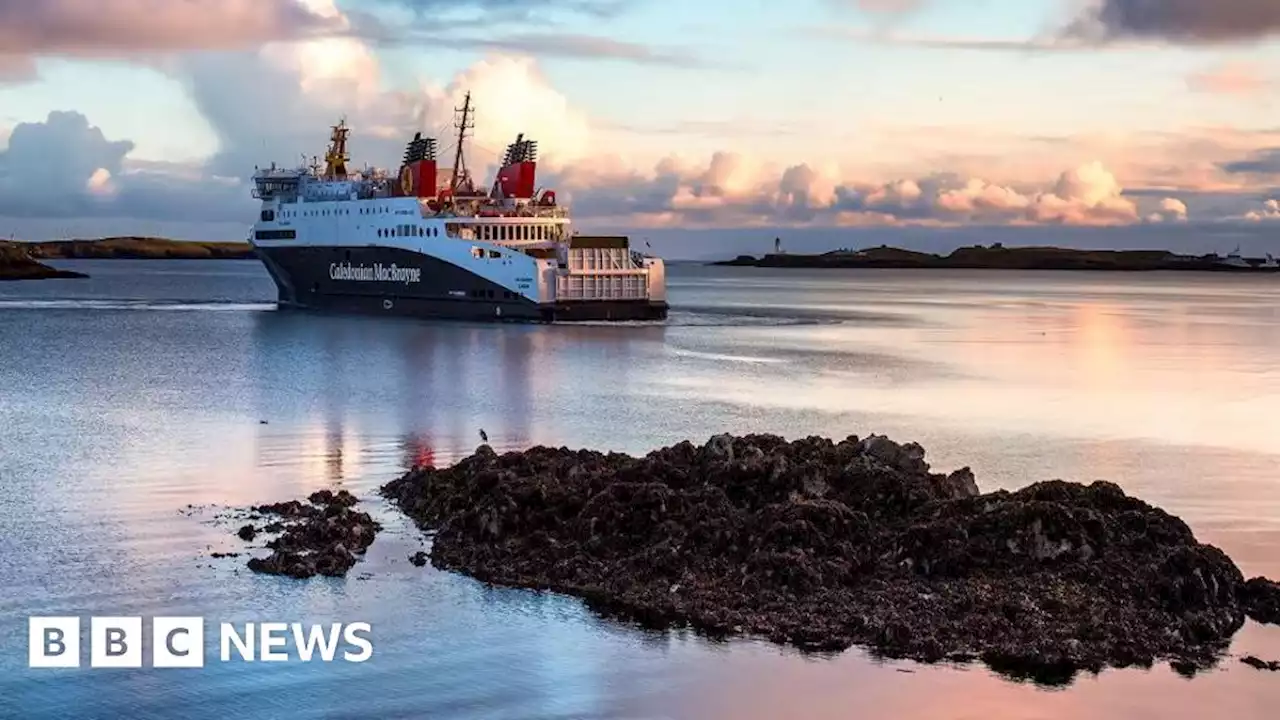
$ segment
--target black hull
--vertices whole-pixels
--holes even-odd
[[[645,301],[587,301],[539,304],[450,262],[401,248],[296,246],[254,248],[277,286],[279,307],[326,312],[386,315],[438,319],[509,322],[553,322],[661,320],[667,318],[668,304]],[[337,264],[393,267],[421,271],[416,282],[370,280],[358,282],[331,278],[331,266]]]

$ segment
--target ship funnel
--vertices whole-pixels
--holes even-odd
[[[533,197],[536,185],[536,159],[537,145],[536,141],[526,140],[522,132],[517,136],[516,141],[507,147],[495,184],[494,195],[498,197],[509,197],[521,199],[529,199]]]
[[[437,147],[436,139],[423,137],[421,131],[417,131],[406,147],[402,163],[400,176],[396,191],[400,196],[412,196],[428,198],[436,197],[438,190],[437,165],[436,159]]]

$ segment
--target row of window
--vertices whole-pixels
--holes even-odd
[[[279,212],[279,216],[283,218],[296,217],[334,216],[351,214],[350,208],[343,208],[339,208],[299,211],[295,210]],[[377,214],[385,214],[391,211],[386,207],[375,207],[358,209],[358,214],[366,215]],[[262,221],[272,221],[275,215],[273,211],[266,210],[262,212]],[[268,217],[269,212],[272,217]]]
[[[547,225],[475,225],[474,229],[478,240],[491,240],[498,241],[511,240],[515,241],[524,240],[547,240],[553,237],[552,231],[555,226]]]
[[[393,228],[379,229],[377,233],[379,237],[406,237],[413,236],[422,237],[426,236],[435,237],[439,236],[439,228],[424,228],[419,226],[409,225],[400,225]]]
[[[292,229],[284,229],[282,230],[260,230],[255,232],[255,238],[258,240],[291,240],[296,238],[296,232]]]
[[[474,227],[476,239],[493,241],[544,240],[551,238],[551,226],[489,226],[479,225]],[[440,233],[439,228],[424,228],[411,225],[402,225],[378,231],[378,237],[438,237]]]

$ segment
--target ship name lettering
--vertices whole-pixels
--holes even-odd
[[[332,263],[329,267],[329,276],[331,280],[370,282],[394,282],[408,284],[421,282],[421,276],[422,272],[420,268],[400,267],[395,264],[385,265],[378,263],[371,265],[354,265],[347,263]]]

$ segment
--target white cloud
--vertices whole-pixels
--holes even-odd
[[[93,195],[101,196],[113,194],[115,190],[112,173],[105,168],[96,168],[86,182],[86,188],[89,193]]]
[[[1246,220],[1254,222],[1273,221],[1280,220],[1280,202],[1275,199],[1268,199],[1263,204],[1263,209],[1248,212],[1245,216]]]

